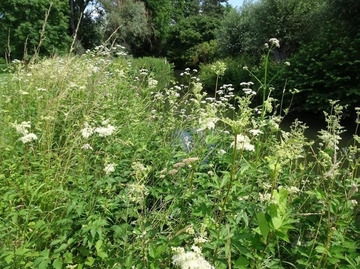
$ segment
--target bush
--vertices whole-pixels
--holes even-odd
[[[251,80],[250,73],[243,69],[243,67],[249,64],[249,59],[246,55],[242,55],[236,58],[227,58],[223,60],[226,66],[225,74],[219,77],[219,85],[226,84],[233,84],[233,86],[237,91],[241,89],[240,84],[242,82],[246,82]],[[203,84],[204,89],[209,92],[214,91],[215,87],[216,79],[216,75],[211,68],[213,64],[201,64],[200,67],[200,74],[199,76]]]
[[[158,81],[157,86],[158,89],[162,89],[166,87],[174,78],[174,69],[173,64],[169,63],[166,58],[140,57],[142,58],[134,58],[130,59],[131,66],[133,67],[133,70],[139,70],[146,69],[149,76],[154,79]],[[137,75],[142,75],[138,73]]]

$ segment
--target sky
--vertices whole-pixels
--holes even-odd
[[[243,0],[228,0],[228,3],[234,7],[239,6],[237,7],[241,7],[243,3]]]

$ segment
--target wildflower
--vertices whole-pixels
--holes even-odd
[[[195,233],[195,231],[192,226],[188,226],[185,230],[185,232],[189,234],[190,235],[194,235]]]
[[[256,136],[260,134],[264,134],[263,133],[261,130],[255,129],[253,129],[249,131],[253,136]]]
[[[182,162],[185,164],[190,164],[190,163],[198,161],[200,159],[197,157],[189,157],[191,158],[184,159]]]
[[[280,43],[278,39],[274,38],[270,38],[269,41],[270,44],[276,46],[274,47],[280,48]]]
[[[204,237],[201,236],[199,237],[194,238],[194,244],[199,245],[200,245],[207,242],[208,240]]]
[[[222,149],[221,148],[218,152],[218,154],[222,155],[226,154],[226,151]]]
[[[111,164],[107,164],[103,170],[104,171],[106,175],[108,175],[115,171],[115,164],[113,163],[109,163]]]
[[[217,76],[221,76],[224,75],[224,74],[226,70],[226,65],[225,63],[221,61],[219,61],[215,62],[212,66],[211,64],[211,69]]]
[[[158,81],[150,77],[148,79],[148,87],[151,89],[156,88],[156,87],[158,83]]]
[[[357,184],[352,184],[351,188],[348,194],[348,198],[350,198],[358,191],[358,187]]]
[[[25,144],[29,142],[37,140],[37,136],[33,133],[30,133],[26,134],[22,137],[18,140],[20,140]]]
[[[202,119],[200,118],[199,120],[200,128],[197,130],[198,132],[208,129],[210,130],[215,128],[215,124],[218,120],[218,118],[214,118],[214,117],[212,118],[208,118]]]
[[[187,251],[187,252],[182,248],[172,248],[172,249],[175,253],[176,254],[172,256],[172,263],[176,266],[180,267],[182,269],[213,269],[216,267],[213,267],[210,263],[206,261],[202,255],[201,250],[199,247],[193,245],[192,247],[192,251]]]
[[[259,199],[261,202],[265,202],[270,200],[271,198],[271,194],[269,193],[264,193],[266,194],[259,193]]]
[[[149,191],[144,184],[134,183],[136,184],[129,184],[128,187],[128,196],[131,202],[138,203],[138,204],[143,202],[145,198],[149,193]]]
[[[12,124],[15,128],[17,133],[23,134],[24,135],[28,134],[28,130],[27,129],[31,127],[30,121],[24,121],[19,124],[18,125],[16,121],[14,124]]]
[[[247,70],[246,71],[249,69],[247,68],[249,67],[245,66],[244,65],[243,70]]]
[[[93,149],[90,144],[84,144],[81,148],[81,149],[88,150],[93,150]]]
[[[182,162],[178,162],[180,163],[176,163],[172,166],[175,168],[181,168],[185,166],[186,164]]]
[[[238,134],[235,139],[235,141],[231,143],[231,147],[234,147],[236,141],[236,148],[237,150],[241,150],[254,151],[254,145],[250,144],[250,138],[244,135]]]
[[[290,62],[286,61],[284,64],[288,66],[290,66]]]
[[[171,175],[175,175],[178,171],[177,169],[171,169],[168,173]]]
[[[99,133],[97,134],[101,137],[106,137],[112,135],[115,130],[116,130],[115,127],[109,124],[108,123],[107,127],[99,127],[94,130],[94,132]]]
[[[92,127],[86,122],[84,123],[84,127],[81,131],[82,136],[87,139],[88,138],[92,135],[94,131]]]

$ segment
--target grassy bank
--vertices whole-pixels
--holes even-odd
[[[132,65],[130,58],[110,58],[91,53],[82,57],[50,58],[26,67],[20,62],[15,65],[11,76],[0,89],[0,125],[4,127],[0,133],[0,220],[0,268],[357,268],[360,264],[359,254],[358,197],[359,138],[357,135],[345,152],[338,148],[342,128],[339,123],[342,108],[332,101],[332,112],[326,116],[327,128],[319,133],[320,144],[316,151],[304,135],[306,125],[296,120],[288,133],[279,128],[282,117],[272,113],[275,100],[268,98],[266,80],[263,84],[264,104],[255,108],[250,106],[255,92],[249,83],[242,84],[244,95],[235,96],[231,85],[219,85],[216,98],[208,98],[203,92],[196,71],[186,70],[183,75],[188,78],[189,84],[158,87],[154,72]],[[225,66],[216,65],[213,72],[220,74]],[[230,118],[228,110],[235,110]]]

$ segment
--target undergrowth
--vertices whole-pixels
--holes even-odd
[[[281,130],[279,125],[287,111],[286,104],[281,104],[282,112],[276,114],[278,101],[271,97],[271,92],[280,89],[270,89],[266,79],[252,78],[261,85],[259,89],[252,89],[252,82],[242,82],[242,94],[235,93],[232,85],[217,85],[215,98],[204,93],[196,72],[188,69],[182,74],[189,83],[179,85],[170,83],[159,88],[153,72],[133,65],[130,59],[122,53],[111,56],[105,46],[80,57],[52,57],[27,65],[20,61],[12,63],[12,77],[0,77],[0,124],[2,128],[0,138],[0,268],[275,268],[360,268],[358,197],[359,138],[357,134],[345,150],[338,146],[344,128],[340,125],[342,107],[334,101],[330,102],[331,112],[326,114],[327,128],[319,132],[317,144],[305,137],[306,124],[296,120],[288,132]],[[212,69],[218,78],[227,68],[220,61]],[[263,101],[260,106],[253,106],[252,101],[258,94]],[[264,73],[271,57],[265,54]],[[271,38],[268,51],[278,44]]]

